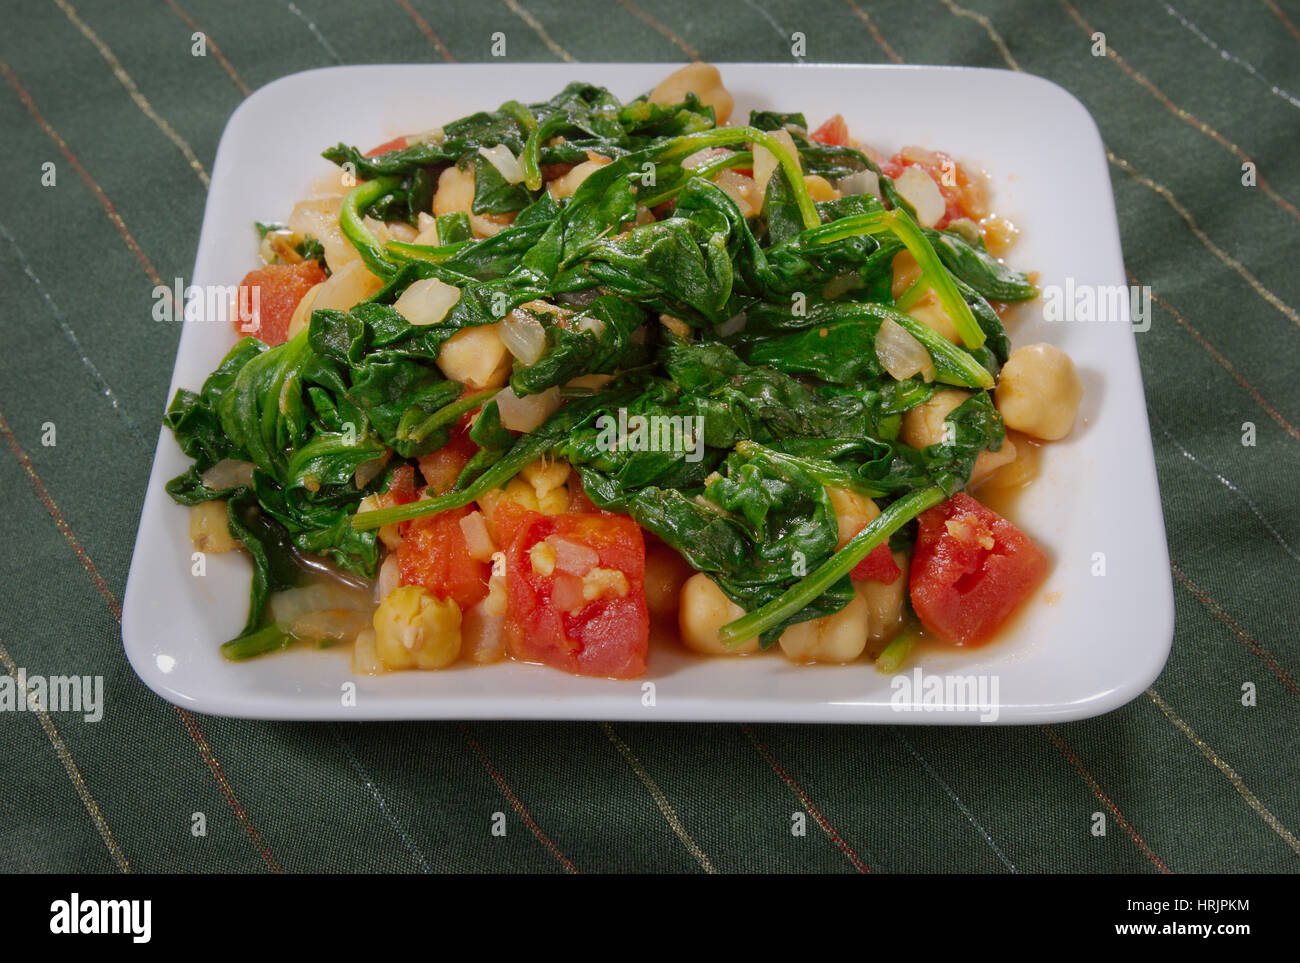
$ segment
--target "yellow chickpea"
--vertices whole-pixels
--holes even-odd
[[[778,641],[783,653],[790,661],[842,663],[850,662],[859,657],[866,647],[870,625],[870,616],[867,603],[861,595],[855,592],[853,599],[840,611],[824,617],[793,625],[784,631]]]
[[[724,647],[718,637],[719,630],[727,624],[743,616],[746,611],[730,600],[705,573],[697,573],[686,580],[681,593],[679,611],[679,625],[682,642],[695,651],[707,655],[743,655],[757,652],[760,647],[758,638],[752,638],[733,648]]]
[[[1053,441],[1064,438],[1072,429],[1083,393],[1083,385],[1074,363],[1066,353],[1052,345],[1041,343],[1017,348],[1003,367],[994,394],[995,403],[1007,426],[1039,439]]]
[[[724,124],[730,118],[734,105],[734,99],[722,84],[721,74],[715,66],[695,61],[666,76],[649,96],[650,102],[658,104],[672,104],[681,103],[688,93],[695,93],[702,103],[713,108],[717,124]]]
[[[913,448],[922,448],[941,443],[945,436],[945,422],[949,414],[970,397],[970,392],[953,389],[943,389],[936,392],[925,402],[910,409],[903,414],[899,439]]]
[[[457,660],[461,647],[461,611],[454,601],[438,599],[421,586],[404,584],[392,592],[380,603],[372,619],[376,637],[375,652],[387,669],[441,669]]]

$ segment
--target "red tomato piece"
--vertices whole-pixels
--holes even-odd
[[[402,523],[402,543],[397,552],[401,584],[421,585],[434,595],[444,599],[452,599],[465,611],[487,596],[490,565],[470,557],[460,520],[471,512],[470,506],[452,510]]]
[[[966,218],[979,222],[987,212],[977,209],[981,203],[979,185],[959,164],[944,152],[930,152],[923,158],[904,150],[880,165],[883,173],[892,178],[897,178],[907,166],[917,166],[928,174],[938,187],[945,200],[945,212],[935,226],[941,230],[955,220]]]
[[[392,504],[397,505],[406,504],[416,500],[416,495],[414,483],[414,469],[408,465],[403,465],[394,469],[390,480],[390,484],[386,494],[390,496]]]
[[[366,152],[365,157],[374,157],[395,150],[403,149],[408,146],[407,136],[402,135],[379,145]]]
[[[910,591],[913,607],[926,631],[955,645],[976,646],[987,642],[1010,615],[1044,580],[1050,564],[1039,547],[1011,523],[966,494],[962,492],[919,516],[919,529],[910,569]]]
[[[894,559],[887,542],[876,547],[849,572],[853,581],[877,581],[890,586],[902,573]]]
[[[604,513],[588,513],[547,516],[502,505],[495,515],[498,532],[508,530],[514,533],[506,554],[508,606],[505,625],[506,641],[514,657],[547,665],[580,675],[619,678],[636,677],[644,672],[648,650],[649,620],[644,587],[645,546],[640,528],[628,517]],[[534,570],[531,549],[550,536],[585,547],[597,555],[596,568],[618,571],[626,582],[626,594],[610,591],[584,603],[582,577],[556,569],[546,575]]]
[[[317,261],[309,260],[296,264],[272,264],[248,273],[241,283],[240,301],[242,317],[236,317],[235,326],[238,333],[253,336],[272,346],[284,343],[287,339],[288,328],[294,312],[304,295],[314,286],[325,281],[327,276]]]
[[[832,146],[848,146],[848,132],[846,123],[840,114],[836,114],[824,123],[811,134],[811,139],[820,143]]]

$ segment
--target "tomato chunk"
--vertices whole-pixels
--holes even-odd
[[[910,571],[910,591],[913,607],[926,631],[955,645],[976,646],[985,643],[1046,577],[1050,562],[1039,547],[1011,523],[964,493],[960,493],[922,514]]]
[[[939,189],[945,201],[945,213],[934,226],[940,229],[946,228],[952,221],[965,218],[978,222],[987,215],[987,193],[980,178],[971,174],[946,153],[937,151],[923,151],[916,148],[906,148],[880,165],[883,174],[896,179],[907,166],[918,167],[927,173]]]
[[[848,146],[848,130],[842,115],[836,114],[815,130],[811,135],[812,140],[831,146]]]
[[[901,570],[895,561],[887,542],[876,547],[849,572],[853,581],[878,581],[889,586],[901,576]]]
[[[240,296],[243,317],[235,317],[236,330],[242,335],[251,335],[272,346],[284,343],[287,339],[288,328],[295,310],[305,294],[314,286],[325,281],[327,276],[317,261],[307,260],[297,264],[272,264],[248,273],[243,279]]]
[[[400,583],[421,585],[437,597],[454,600],[464,611],[481,601],[488,593],[489,564],[475,559],[470,555],[460,521],[473,510],[468,506],[402,523],[402,543],[397,552]]]
[[[506,640],[513,656],[586,676],[632,678],[645,670],[648,648],[649,620],[644,587],[645,553],[641,529],[627,517],[605,513],[580,513],[550,516],[504,506],[494,516],[498,532],[514,532],[506,554],[507,590]]]
[[[408,140],[406,135],[402,135],[379,145],[366,152],[365,157],[372,157],[377,156],[391,151],[405,149],[408,145]]]

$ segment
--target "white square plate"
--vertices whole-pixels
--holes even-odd
[[[847,667],[797,667],[776,656],[707,660],[655,647],[644,679],[626,682],[577,678],[552,669],[516,663],[355,679],[346,652],[293,651],[237,665],[223,660],[217,647],[241,628],[246,612],[250,565],[240,554],[209,556],[205,577],[193,577],[186,510],[171,503],[162,486],[188,465],[168,431],[161,432],[128,582],[123,619],[124,648],[137,674],[163,698],[202,713],[273,719],[391,719],[486,718],[919,723],[1035,723],[1093,716],[1124,704],[1154,680],[1168,656],[1173,630],[1172,585],[1133,329],[1126,323],[1046,323],[1036,303],[1011,333],[1016,344],[1050,341],[1072,354],[1087,386],[1079,423],[1068,441],[1045,447],[1042,475],[1019,500],[1012,518],[1044,547],[1055,563],[1047,583],[1002,639],[983,649],[927,651],[918,666],[892,679],[864,661]],[[722,67],[742,121],[752,107],[803,111],[813,124],[841,112],[855,136],[885,151],[919,143],[989,171],[996,210],[1022,229],[1010,260],[1048,285],[1126,285],[1105,153],[1094,120],[1073,96],[1042,78],[1004,71],[966,68],[763,64]],[[331,168],[318,152],[340,141],[365,147],[513,99],[540,100],[576,78],[606,86],[625,100],[651,88],[672,68],[663,65],[370,65],[330,68],[284,77],[251,95],[231,117],[218,148],[192,284],[233,285],[257,262],[253,221],[283,219],[313,180]],[[197,388],[234,341],[228,323],[196,321],[184,325],[171,388]],[[930,711],[900,711],[899,700]],[[343,698],[355,683],[355,705]]]

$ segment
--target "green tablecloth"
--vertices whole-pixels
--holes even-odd
[[[902,2],[484,0],[476,4],[319,0],[32,0],[0,10],[0,279],[3,289],[0,395],[0,672],[103,675],[108,710],[99,724],[72,715],[0,712],[0,867],[11,870],[384,871],[1284,871],[1299,868],[1300,514],[1295,511],[1300,455],[1298,224],[1300,199],[1300,6],[1293,2],[921,0]],[[229,114],[248,92],[286,73],[344,62],[487,61],[493,31],[506,33],[510,60],[790,60],[790,33],[806,34],[808,60],[1005,66],[1047,76],[1076,93],[1094,114],[1109,147],[1128,268],[1157,295],[1152,329],[1139,338],[1176,585],[1177,633],[1169,665],[1149,692],[1105,718],[1047,728],[933,728],[616,724],[274,724],[190,716],[151,694],[124,661],[117,616],[175,350],[176,328],[147,322],[153,283],[190,274],[214,149]],[[207,57],[191,56],[194,32],[206,32]],[[1104,30],[1109,54],[1094,57],[1092,33]],[[808,834],[791,834],[792,814],[803,810]],[[1256,164],[1256,186],[1242,186],[1245,162]],[[492,834],[494,812],[505,813],[505,836]],[[1106,835],[1091,832],[1097,812],[1106,813]]]

